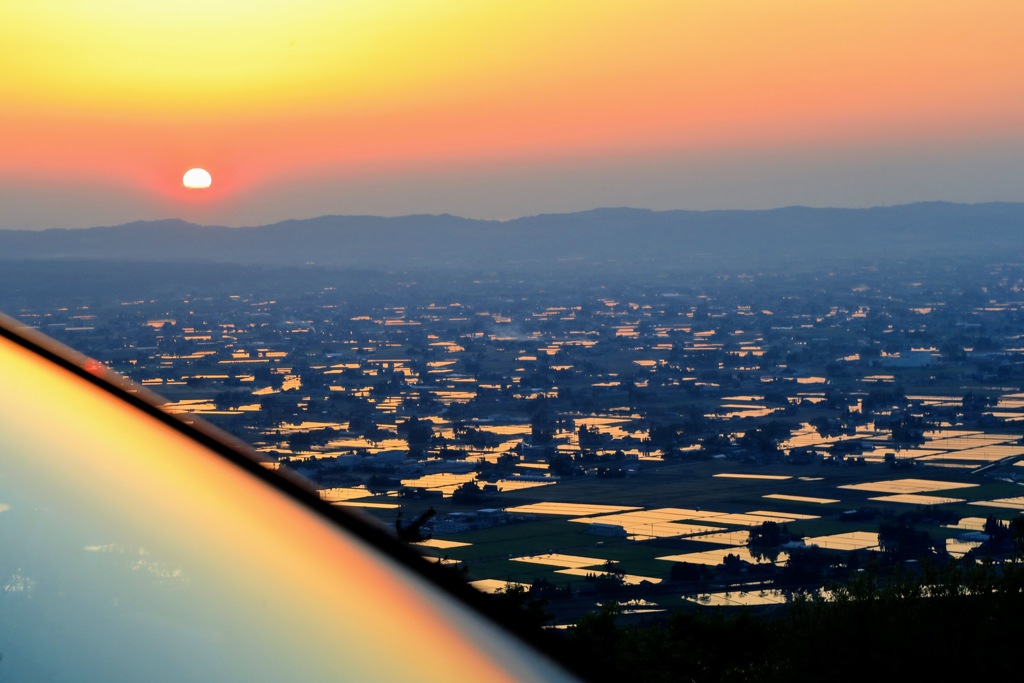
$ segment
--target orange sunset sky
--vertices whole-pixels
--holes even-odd
[[[485,219],[623,205],[658,209],[764,208],[788,205],[867,206],[936,199],[971,202],[1024,201],[1024,4],[1018,0],[630,0],[281,0],[37,0],[0,4],[0,229],[75,227],[174,217],[205,223],[248,225],[327,214],[452,213]],[[180,176],[194,165],[211,171],[214,186],[204,191],[183,189]]]

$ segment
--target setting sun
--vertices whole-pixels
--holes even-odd
[[[858,3],[756,0],[603,2],[331,0],[177,0],[169,4],[124,0],[61,0],[52,3],[0,2],[0,71],[4,76],[0,126],[0,204],[6,224],[23,228],[109,224],[166,215],[236,226],[329,214],[454,213],[473,217],[506,218],[611,205],[662,209],[761,208],[794,204],[861,206],[939,198],[972,202],[1020,198],[1024,103],[1019,74],[1024,52],[1018,28],[1024,20],[1024,2],[1004,0],[975,3],[865,0]],[[184,169],[215,162],[218,180],[207,189],[177,183]],[[62,202],[43,201],[59,186]]]
[[[202,189],[209,188],[212,182],[212,178],[209,172],[201,168],[192,168],[185,173],[182,179],[182,183],[186,188],[195,189]]]

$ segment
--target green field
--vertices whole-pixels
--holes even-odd
[[[507,493],[486,505],[510,508],[533,503],[550,502],[616,505],[647,509],[672,508],[698,509],[703,512],[746,513],[757,511],[818,516],[785,523],[791,532],[808,538],[857,531],[876,531],[878,518],[915,511],[932,512],[916,525],[938,539],[951,538],[963,532],[927,517],[984,517],[990,514],[1005,521],[1019,514],[1016,510],[972,505],[968,502],[1021,496],[1021,487],[1013,483],[989,480],[963,470],[928,468],[897,470],[884,465],[848,466],[749,466],[727,461],[701,461],[671,464],[651,463],[632,479],[605,480],[591,477]],[[731,546],[676,538],[635,540],[593,535],[584,524],[569,521],[571,516],[535,515],[529,520],[492,528],[448,535],[443,538],[471,545],[434,552],[463,563],[471,579],[484,578],[527,583],[541,577],[559,585],[578,584],[586,579],[557,572],[558,567],[514,561],[510,558],[526,555],[555,553],[615,561],[624,573],[666,579],[673,563],[655,558]],[[935,491],[931,494],[960,498],[966,502],[923,507],[915,505],[875,500],[888,492],[838,488],[850,484],[900,482],[908,480],[957,484],[963,487]],[[821,504],[765,498],[766,492],[839,500],[834,503]],[[841,520],[842,512],[867,507],[877,510],[876,518],[856,521]],[[725,478],[713,476],[720,473],[789,476],[784,480]],[[741,531],[748,527],[713,520],[706,524]]]

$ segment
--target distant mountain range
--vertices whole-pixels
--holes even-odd
[[[865,209],[787,207],[773,210],[662,211],[622,208],[535,216],[505,221],[472,220],[449,215],[418,215],[390,218],[367,216],[331,216],[252,227],[201,226],[178,220],[139,222],[109,227],[34,231],[0,230],[0,260],[76,259],[146,262],[214,262],[244,264],[316,265],[392,269],[448,268],[475,269],[594,266],[629,269],[657,267],[704,268],[794,266],[856,260],[885,261],[928,258],[966,257],[1018,260],[1024,257],[1024,203],[959,204],[933,202]]]

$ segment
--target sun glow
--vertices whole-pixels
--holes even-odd
[[[192,168],[185,173],[182,179],[182,183],[186,188],[195,189],[204,189],[209,188],[212,182],[212,178],[209,172],[201,168]]]

